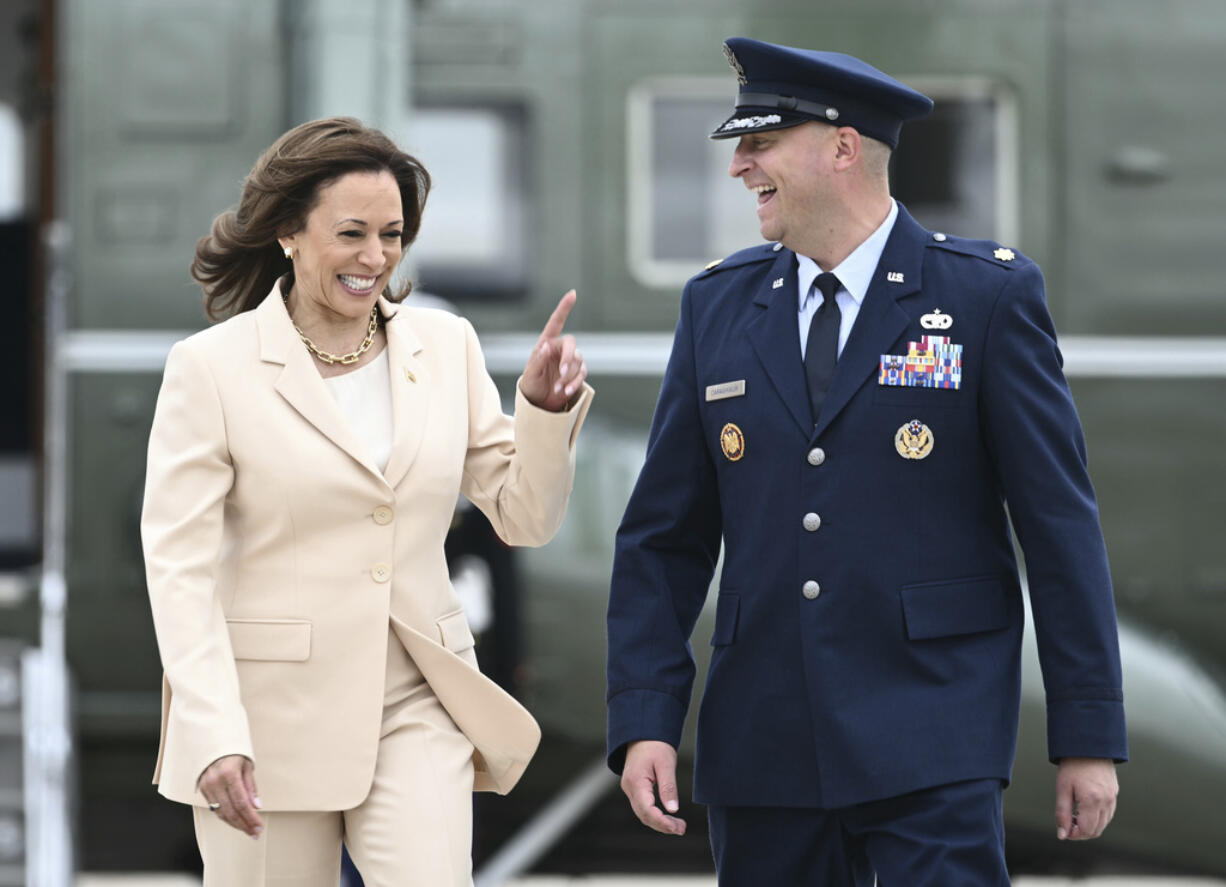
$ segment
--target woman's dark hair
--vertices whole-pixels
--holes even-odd
[[[250,310],[259,304],[279,277],[289,272],[292,285],[292,267],[276,238],[301,231],[323,188],[350,172],[388,172],[395,178],[400,191],[404,218],[401,240],[405,250],[417,236],[431,180],[418,160],[400,150],[385,134],[348,117],[334,117],[307,122],[285,133],[263,153],[245,180],[238,207],[227,210],[214,220],[210,233],[199,240],[190,273],[204,288],[206,313],[213,319]],[[387,297],[398,302],[408,294],[408,285],[399,293],[384,292]]]

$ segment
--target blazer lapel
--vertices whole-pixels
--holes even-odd
[[[430,389],[430,373],[418,356],[424,347],[409,323],[409,319],[399,306],[380,298],[381,307],[389,318],[385,326],[387,337],[391,380],[394,442],[390,458],[384,473],[387,483],[394,488],[402,480],[414,461],[423,440]]]
[[[373,463],[367,447],[363,446],[340,411],[294,328],[283,301],[278,282],[267,298],[255,309],[260,341],[260,356],[263,361],[281,365],[282,369],[274,385],[276,391],[301,415],[325,436],[362,466],[382,480],[384,476]]]
[[[768,376],[803,434],[808,438],[813,426],[802,360],[800,355],[797,294],[797,267],[793,251],[783,249],[759,287],[753,302],[756,315],[747,324],[747,335]],[[783,283],[776,287],[774,282],[779,280]]]
[[[869,375],[878,372],[880,358],[910,324],[910,317],[897,303],[898,299],[920,290],[922,265],[927,232],[899,205],[898,217],[886,244],[850,335],[838,360],[827,396],[822,406],[814,432],[815,437],[823,432],[847,404]]]

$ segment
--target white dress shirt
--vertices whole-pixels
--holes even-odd
[[[348,373],[323,379],[341,411],[359,437],[367,446],[375,464],[382,471],[386,469],[390,457],[393,439],[393,431],[389,360],[385,346],[376,357],[367,364]]]
[[[838,350],[840,356],[854,323],[898,214],[897,203],[891,197],[891,208],[883,223],[835,268],[830,269],[842,284],[834,297],[841,313]],[[810,322],[823,301],[811,286],[822,270],[812,258],[797,254],[798,270],[798,294],[799,316],[798,324],[802,361],[805,355]]]

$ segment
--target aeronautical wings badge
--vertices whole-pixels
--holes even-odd
[[[735,462],[743,458],[745,447],[744,437],[738,426],[732,423],[727,423],[722,429],[720,435],[720,443],[723,454],[731,461]]]
[[[897,451],[904,459],[917,460],[926,458],[932,451],[934,439],[931,429],[917,419],[913,419],[898,429],[895,438],[895,444]]]
[[[921,326],[925,329],[932,329],[943,330],[948,329],[952,325],[953,319],[949,314],[942,313],[939,308],[935,308],[932,312],[921,317]]]

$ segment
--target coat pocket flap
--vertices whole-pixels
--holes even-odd
[[[711,646],[720,646],[729,645],[735,642],[736,633],[739,611],[739,594],[726,592],[720,592],[717,598],[715,625],[711,641]]]
[[[938,584],[926,584],[906,586],[901,589],[902,605],[907,635],[912,640],[926,639],[996,630],[1006,627],[1010,620],[1009,607],[1003,582],[997,578],[978,578]]]
[[[291,619],[226,619],[232,648],[235,659],[281,661],[305,661],[310,657],[312,625],[310,621]]]
[[[458,610],[439,618],[436,622],[442,644],[450,651],[458,653],[475,646],[475,641],[463,610]]]

